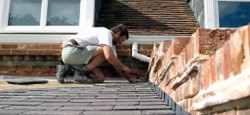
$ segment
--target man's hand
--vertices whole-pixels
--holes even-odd
[[[131,69],[129,67],[125,66],[123,66],[122,71],[122,73],[127,74],[131,73]]]
[[[140,83],[142,81],[138,80],[137,76],[138,78],[138,76],[131,74],[123,74],[122,76],[126,78],[130,83]]]

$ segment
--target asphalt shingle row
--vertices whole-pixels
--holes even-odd
[[[25,89],[9,90],[0,91],[0,114],[21,114],[25,115],[32,114],[58,114],[62,115],[69,114],[77,115],[86,114],[116,114],[124,114],[128,115],[134,114],[138,115],[145,114],[145,115],[150,114],[164,114],[169,115],[174,114],[170,107],[169,108],[150,87],[147,83],[141,83],[133,84],[121,82],[121,83],[106,82],[101,84],[87,85],[82,85],[71,87],[40,88],[29,89]]]

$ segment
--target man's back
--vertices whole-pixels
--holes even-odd
[[[76,40],[80,46],[85,45],[85,46],[88,45],[97,45],[104,44],[112,47],[112,35],[110,30],[106,28],[102,27],[97,27],[99,28],[91,28],[85,31],[81,32],[76,35],[71,37],[72,38]]]

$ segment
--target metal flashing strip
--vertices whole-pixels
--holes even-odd
[[[152,89],[158,94],[162,101],[163,100],[166,104],[167,106],[171,107],[172,111],[175,112],[176,115],[191,115],[191,113],[190,113],[185,110],[180,106],[176,103],[174,101],[170,96],[159,88],[156,84],[152,83],[149,81],[148,82],[149,84]]]

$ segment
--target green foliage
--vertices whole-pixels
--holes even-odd
[[[26,26],[33,25],[39,25],[39,20],[38,20],[30,14],[25,15],[22,17],[21,17],[18,15],[14,16],[10,14],[9,16],[8,25],[28,25]]]

